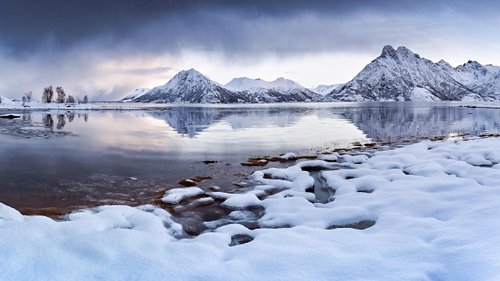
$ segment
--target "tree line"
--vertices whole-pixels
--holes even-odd
[[[58,96],[54,96],[54,90],[52,86],[44,87],[41,97],[41,103],[61,103],[72,104],[81,103],[85,104],[89,102],[88,96],[86,95],[81,99],[76,100],[73,95],[67,95],[64,89],[60,86],[55,88],[55,92]],[[23,104],[26,103],[30,103],[33,99],[33,95],[32,91],[28,91],[23,95],[22,100]]]

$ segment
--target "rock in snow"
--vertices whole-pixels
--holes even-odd
[[[1,116],[0,114],[0,118],[5,119],[14,119],[19,118],[22,116],[19,114],[2,114]]]

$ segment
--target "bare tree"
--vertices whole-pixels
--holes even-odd
[[[59,87],[56,88],[57,96],[56,102],[59,103],[63,103],[65,102],[65,98],[66,96],[65,92],[63,88],[59,86]]]
[[[53,98],[53,94],[54,94],[52,86],[47,86],[49,87],[44,88],[42,95],[42,102],[45,103],[51,103]]]
[[[73,96],[72,95],[68,95],[68,99],[67,97],[66,102],[68,104],[75,104],[75,100]]]
[[[2,98],[0,96],[0,104],[2,104]]]
[[[22,105],[25,106],[26,100],[26,96],[23,96],[22,99]]]
[[[86,94],[83,98],[83,99],[82,103],[87,104],[88,102],[88,97]]]
[[[32,95],[33,97],[32,91],[29,91],[24,94],[25,100],[26,102],[30,103],[32,100]]]

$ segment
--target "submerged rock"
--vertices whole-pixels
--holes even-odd
[[[14,119],[21,118],[21,115],[19,114],[2,114],[1,116],[0,114],[0,118],[7,119]]]

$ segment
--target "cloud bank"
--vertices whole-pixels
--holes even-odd
[[[223,84],[233,76],[247,76],[271,79],[280,76],[287,76],[307,86],[323,83],[345,82],[380,53],[383,44],[404,45],[426,57],[437,60],[443,58],[455,65],[472,58],[485,63],[500,64],[497,54],[500,50],[497,12],[500,4],[494,1],[419,1],[289,1],[285,4],[281,1],[118,1],[13,1],[7,0],[0,10],[0,96],[17,97],[27,90],[40,91],[46,85],[61,85],[77,95],[86,94],[97,100],[115,99],[123,96],[136,87],[149,87],[164,83],[179,70],[194,67]]]

